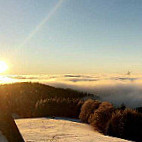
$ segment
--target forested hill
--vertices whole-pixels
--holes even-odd
[[[16,113],[22,116],[26,117],[30,117],[32,116],[35,109],[36,104],[40,101],[43,100],[47,100],[51,99],[55,101],[62,100],[66,101],[67,100],[73,101],[74,100],[80,100],[85,97],[96,97],[97,99],[97,96],[92,95],[94,94],[90,94],[79,92],[74,90],[68,89],[57,88],[42,84],[38,83],[29,83],[26,82],[22,83],[17,83],[0,85],[0,103],[4,103],[12,113]]]
[[[23,98],[23,99],[27,97],[29,98],[29,97],[33,99],[42,98],[50,98],[54,97],[67,98],[80,98],[88,96],[95,96],[92,94],[90,94],[77,91],[70,89],[56,88],[51,86],[38,83],[35,83],[25,82],[23,83],[18,83],[8,84],[0,85],[0,96],[3,95],[1,96],[6,95],[4,96],[9,98],[14,97],[15,97],[15,100],[18,97]]]

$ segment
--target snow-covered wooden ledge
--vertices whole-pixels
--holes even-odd
[[[31,118],[26,119],[17,119],[15,120],[18,127],[25,140],[25,141],[40,142],[83,142],[127,142],[129,141],[118,138],[107,136],[105,136],[93,130],[93,129],[90,125],[78,122],[80,121],[78,120],[73,119],[57,118],[52,119],[46,118]]]

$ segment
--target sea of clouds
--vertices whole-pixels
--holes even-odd
[[[138,75],[134,76],[135,75],[78,75],[67,74],[63,75],[17,75],[1,76],[0,78],[0,82],[3,83],[22,82],[38,82],[50,85],[56,87],[65,88],[69,88],[77,90],[94,94],[99,96],[102,101],[108,101],[113,103],[116,105],[121,105],[123,102],[126,106],[131,107],[138,107],[142,106],[142,76]]]

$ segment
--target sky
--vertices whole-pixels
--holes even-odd
[[[5,73],[10,74],[84,74],[107,73],[111,74],[116,73],[120,73],[125,74],[128,70],[134,73],[141,73],[142,69],[142,1],[140,0],[66,0],[11,0],[7,0],[3,1],[0,1],[0,60],[6,62],[10,69]]]

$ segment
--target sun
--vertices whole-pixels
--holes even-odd
[[[0,73],[1,73],[5,72],[8,68],[8,66],[4,61],[0,61]]]

